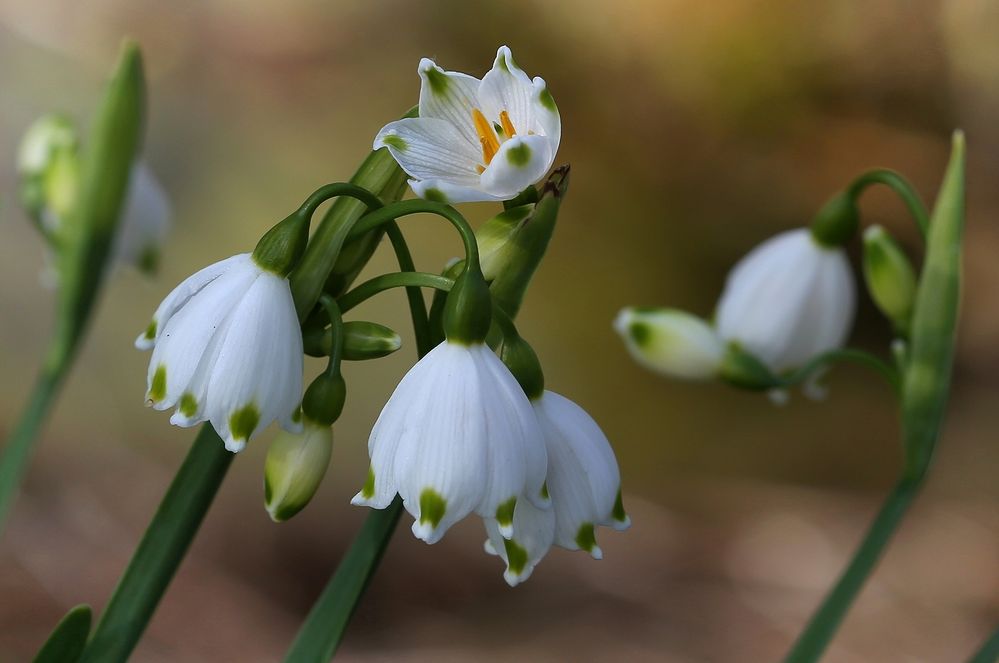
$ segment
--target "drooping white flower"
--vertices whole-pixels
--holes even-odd
[[[560,142],[561,125],[558,110],[544,80],[536,76],[532,81],[514,62],[509,47],[499,47],[493,67],[481,80],[462,73],[445,71],[428,58],[421,60],[418,71],[422,81],[419,103],[419,117],[402,119],[388,124],[376,135],[373,148],[387,147],[400,166],[411,176],[410,185],[419,197],[447,202],[502,201],[511,199],[526,188],[542,179],[552,165]]]
[[[114,245],[114,257],[119,263],[132,265],[146,272],[152,271],[157,265],[160,248],[171,225],[171,207],[168,197],[148,166],[139,160],[132,168],[128,191],[123,206],[122,215]]]
[[[177,407],[170,422],[185,427],[209,420],[230,451],[240,451],[250,437],[276,419],[284,429],[294,432],[301,431],[301,424],[293,420],[302,395],[303,353],[301,332],[287,279],[262,269],[247,252],[208,266],[182,282],[162,301],[146,331],[135,340],[139,349],[154,348],[148,372],[147,401],[157,411]]]
[[[721,365],[725,350],[724,343],[713,328],[700,318],[680,310],[629,307],[621,310],[613,325],[623,340],[629,352],[637,362],[649,369],[673,377],[695,380],[708,379],[716,375]]]
[[[852,325],[855,309],[855,289],[853,276],[843,249],[823,246],[816,241],[810,230],[804,228],[781,233],[756,247],[736,265],[730,273],[716,312],[716,326],[721,338],[728,342],[735,342],[776,372],[800,366],[816,355],[840,347],[844,342]]]
[[[496,521],[502,536],[511,536],[514,510],[521,503],[531,502],[544,510],[549,502],[542,492],[547,464],[542,432],[535,413],[517,381],[494,353],[483,343],[464,344],[445,340],[408,371],[383,409],[369,437],[370,470],[366,484],[351,503],[385,509],[399,493],[408,512],[416,519],[411,529],[416,537],[433,544],[455,523],[473,512]]]
[[[503,576],[512,587],[526,579],[553,543],[570,550],[585,550],[596,559],[602,558],[602,551],[596,544],[595,527],[608,526],[618,530],[627,529],[631,523],[622,505],[620,473],[614,452],[608,440],[594,420],[577,404],[554,392],[544,391],[540,398],[533,400],[533,406],[543,431],[548,458],[548,470],[545,488],[551,499],[551,511],[540,511],[527,502],[519,502],[515,510],[511,535],[506,542],[496,536],[499,532],[495,522],[486,519],[486,529],[489,536],[485,547],[487,552],[500,556],[508,565]]]

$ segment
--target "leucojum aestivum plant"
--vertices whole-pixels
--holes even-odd
[[[88,606],[77,606],[58,624],[36,661],[119,662],[130,656],[199,527],[236,454],[274,422],[282,429],[270,445],[263,470],[265,508],[275,522],[287,520],[310,503],[333,455],[333,427],[347,406],[349,387],[341,370],[343,361],[372,361],[401,349],[401,339],[391,328],[350,315],[359,304],[390,289],[405,289],[419,358],[389,397],[370,434],[368,468],[358,468],[358,491],[351,502],[372,510],[288,649],[286,662],[329,661],[404,511],[411,515],[413,535],[432,545],[453,525],[473,513],[483,520],[486,552],[499,557],[510,586],[526,581],[553,544],[601,558],[596,528],[625,529],[631,524],[622,504],[619,468],[608,440],[593,419],[569,398],[547,390],[539,357],[517,331],[516,316],[554,230],[569,185],[569,167],[553,168],[562,133],[559,112],[543,78],[529,78],[503,46],[481,80],[421,60],[418,106],[374,133],[373,149],[349,181],[322,186],[242,254],[223,258],[186,279],[164,297],[135,343],[150,354],[145,401],[153,410],[172,410],[171,424],[201,428],[95,627]],[[638,360],[682,378],[719,376],[740,386],[777,392],[807,381],[838,359],[864,362],[887,377],[902,401],[906,457],[903,476],[856,558],[789,656],[789,661],[817,660],[927,472],[948,389],[957,307],[963,199],[963,142],[959,135],[932,220],[903,179],[884,170],[865,175],[824,208],[810,230],[791,231],[756,250],[732,274],[714,326],[677,311],[627,309],[616,324]],[[72,130],[60,119],[48,119],[25,141],[27,208],[60,261],[65,252],[95,285],[109,272],[116,237],[127,237],[134,190],[151,180],[136,160],[142,125],[143,77],[137,48],[129,44],[108,88],[90,142],[78,150]],[[853,307],[852,275],[840,248],[858,231],[856,199],[867,184],[885,182],[901,193],[927,236],[926,258],[919,278],[897,246],[878,228],[865,233],[865,272],[873,296],[892,321],[896,334],[891,361],[840,348],[850,325]],[[465,254],[441,271],[417,271],[398,221],[417,214],[440,218],[456,230]],[[140,250],[125,253],[146,266],[162,233],[167,206],[158,193],[158,204],[137,208]],[[400,269],[354,284],[383,239],[392,247]],[[501,203],[504,209],[474,232],[454,203]],[[77,318],[88,311],[96,285],[84,295],[66,295]],[[305,355],[325,359],[325,369],[309,380],[305,373]],[[96,223],[99,218],[100,242],[69,235]],[[315,224],[319,206],[333,199]],[[41,422],[44,408],[27,417]]]

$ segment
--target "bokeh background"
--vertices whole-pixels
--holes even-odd
[[[61,109],[85,125],[123,34],[138,38],[146,55],[151,98],[145,155],[172,195],[177,219],[156,280],[123,269],[112,278],[78,364],[46,428],[20,502],[0,546],[0,661],[27,661],[65,609],[79,602],[102,606],[193,436],[142,405],[147,356],[131,347],[162,295],[195,268],[253,246],[258,236],[321,183],[349,178],[379,128],[417,101],[419,57],[481,76],[499,45],[507,42],[528,74],[546,77],[564,117],[561,161],[573,164],[571,188],[552,246],[523,307],[521,327],[543,358],[549,385],[588,408],[617,447],[633,529],[599,536],[605,560],[554,550],[525,585],[512,590],[502,582],[500,562],[481,553],[481,526],[471,519],[431,548],[400,529],[340,651],[346,661],[774,661],[781,656],[845,561],[899,468],[898,428],[888,389],[858,368],[836,368],[826,402],[809,402],[796,393],[786,407],[723,386],[670,383],[633,365],[610,327],[618,308],[632,304],[672,305],[709,315],[728,268],[751,246],[777,231],[805,223],[824,200],[866,167],[900,169],[932,202],[955,126],[966,130],[969,144],[966,284],[953,398],[932,479],[826,658],[829,662],[961,661],[999,624],[999,260],[999,123],[999,4],[985,0],[792,1],[676,0],[469,3],[384,1],[195,2],[0,0],[0,433],[6,433],[24,403],[52,324],[52,294],[40,284],[43,248],[16,203],[15,153],[20,134],[37,114]],[[356,313],[402,330],[407,346],[391,358],[348,367],[349,407],[337,425],[333,466],[314,503],[288,524],[271,524],[262,506],[262,465],[269,434],[239,457],[134,661],[277,661],[366,513],[347,504],[366,474],[366,433],[414,354],[402,294],[393,292]],[[461,249],[455,235],[440,222],[406,222],[419,267],[434,271]],[[872,189],[861,202],[865,221],[885,224],[915,255],[917,234],[892,194]],[[863,294],[854,344],[884,352],[889,332]],[[477,223],[496,211],[479,203],[461,208]],[[369,273],[394,269],[389,252],[379,252]]]

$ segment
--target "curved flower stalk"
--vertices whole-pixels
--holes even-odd
[[[506,201],[542,179],[552,166],[560,142],[561,124],[558,110],[544,80],[539,77],[532,79],[517,66],[508,47],[502,46],[498,50],[492,69],[480,80],[462,73],[445,71],[428,58],[421,60],[418,70],[421,80],[419,116],[391,122],[379,131],[374,141],[374,149],[386,147],[409,176],[412,189],[419,197],[445,202]]]
[[[405,375],[379,416],[368,441],[371,463],[367,482],[351,503],[385,509],[398,493],[415,521],[412,528],[414,535],[428,543],[436,543],[453,524],[473,512],[485,518],[495,518],[504,537],[512,535],[512,519],[522,494],[538,508],[548,508],[549,499],[541,493],[546,471],[546,457],[542,431],[526,397],[513,375],[483,342],[468,345],[445,340],[422,359]]]
[[[552,544],[571,550],[585,550],[595,559],[602,559],[602,552],[596,541],[595,526],[609,526],[620,531],[630,527],[630,520],[623,508],[619,467],[611,445],[595,421],[579,406],[565,397],[550,391],[545,391],[531,402],[543,432],[548,458],[548,470],[545,489],[551,500],[551,510],[541,510],[526,502],[519,502],[513,518],[512,536],[504,538],[498,523],[493,519],[486,519],[487,540],[484,547],[488,553],[500,556],[507,566],[503,577],[512,587],[529,578],[537,563],[546,555]]]
[[[147,330],[135,340],[139,349],[153,349],[147,377],[147,403],[159,411],[176,407],[170,423],[185,427],[209,420],[229,451],[239,452],[250,438],[276,419],[285,430],[298,433],[303,428],[295,416],[301,398],[303,378],[303,353],[301,333],[287,278],[261,267],[251,254],[239,254],[203,269],[182,282],[161,302]]]

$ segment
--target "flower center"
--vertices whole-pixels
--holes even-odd
[[[516,131],[506,110],[501,111],[499,118],[499,126],[489,122],[482,112],[477,108],[472,111],[473,122],[481,144],[484,164],[488,166],[498,151],[501,144],[497,129],[501,130],[504,141],[515,135]],[[477,166],[477,171],[481,174],[484,170],[485,166]]]

